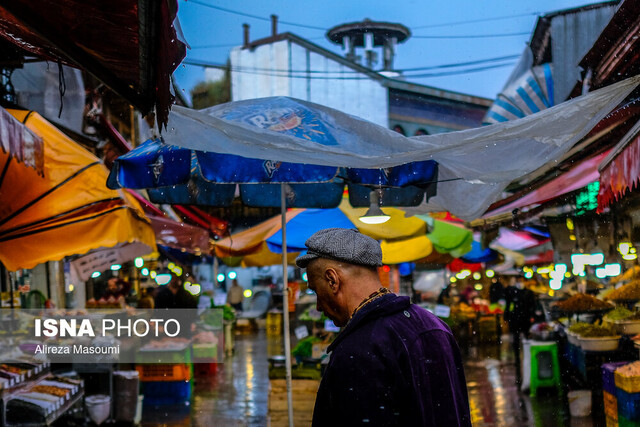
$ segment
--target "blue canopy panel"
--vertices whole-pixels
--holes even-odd
[[[474,263],[491,262],[497,259],[498,255],[498,252],[490,248],[482,249],[481,244],[476,241],[472,241],[472,250],[460,258],[467,263]]]
[[[317,231],[327,228],[346,228],[351,229],[356,227],[340,209],[308,209],[298,214],[287,222],[287,252],[297,252],[306,251],[305,241]],[[282,253],[282,229],[281,229],[266,240],[269,250],[275,253]]]
[[[386,206],[418,206],[427,197],[435,195],[437,172],[437,161],[416,162],[386,169],[354,169],[281,162],[248,158],[232,155],[197,151],[166,145],[157,140],[150,140],[116,160],[107,182],[108,187],[113,189],[123,187],[149,189],[150,200],[155,203],[192,204],[211,206],[228,206],[232,203],[235,193],[236,184],[240,184],[240,196],[246,205],[257,207],[280,207],[280,183],[287,184],[287,207],[324,208],[337,207],[342,199],[345,182],[349,182],[350,200],[353,206],[369,207],[369,194],[372,187],[382,189],[381,205]]]

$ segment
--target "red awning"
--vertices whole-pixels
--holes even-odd
[[[486,213],[483,218],[491,217],[498,214],[505,213],[518,209],[536,204],[540,204],[584,187],[593,182],[597,181],[599,177],[598,166],[603,160],[607,156],[606,152],[583,161],[558,177],[536,189],[526,194],[520,198],[508,204]]]
[[[168,218],[152,215],[148,215],[155,233],[157,244],[166,246],[198,255],[210,253],[209,236],[208,231],[202,228],[178,222]]]
[[[640,123],[639,121],[611,152],[611,155],[604,159],[600,166],[600,185],[598,197],[598,208],[597,212],[599,213],[613,202],[623,196],[627,191],[638,187],[640,180]]]
[[[155,106],[159,124],[166,123],[169,108],[173,97],[170,92],[170,76],[186,54],[186,45],[178,39],[173,23],[177,12],[177,0],[112,0],[107,2],[79,0],[60,0],[44,2],[40,0],[5,1],[0,7],[0,36],[24,50],[42,58],[75,66],[87,71],[146,114]]]

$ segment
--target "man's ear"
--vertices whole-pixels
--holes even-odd
[[[325,269],[325,278],[333,294],[337,293],[340,283],[340,277],[337,271],[332,267]]]

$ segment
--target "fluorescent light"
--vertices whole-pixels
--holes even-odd
[[[458,279],[454,276],[453,276],[449,279],[451,283],[455,283],[457,280]]]
[[[171,274],[167,273],[163,273],[161,274],[157,274],[155,278],[155,280],[158,284],[159,285],[165,285],[170,282],[172,278]]]
[[[150,273],[149,274],[152,279],[155,279],[157,275],[156,271],[150,271]]]
[[[483,286],[482,284],[478,283],[477,282],[474,286],[474,289],[478,291],[482,290]]]
[[[141,271],[141,273],[144,277],[145,276],[149,275],[149,270],[147,268],[143,268]]]
[[[359,217],[360,221],[366,224],[379,224],[387,222],[391,217],[383,212],[379,205],[380,203],[380,195],[378,191],[372,190],[369,197],[370,199],[370,206],[364,216]]]
[[[561,280],[553,279],[551,281],[550,279],[549,285],[550,289],[555,290],[559,290],[562,286],[562,282]]]
[[[624,255],[621,257],[625,260],[633,260],[637,259],[637,254],[626,254],[628,255]]]
[[[620,242],[618,246],[618,250],[621,255],[625,255],[629,253],[631,247],[632,247],[631,243],[627,242]]]
[[[249,289],[245,289],[247,290],[244,290],[243,294],[245,298],[250,298],[252,295],[252,291]]]
[[[307,282],[308,280],[308,276],[306,272],[304,273],[303,273],[302,277],[303,281]]]
[[[122,266],[118,264],[113,264],[115,265],[111,265],[110,269],[114,271],[120,270],[122,267]]]
[[[481,274],[479,272],[475,272],[474,274],[473,272],[473,278],[476,280],[480,280],[481,278]]]
[[[605,268],[597,268],[595,271],[596,277],[601,278],[601,279],[607,277],[607,274]]]
[[[137,257],[136,259],[135,257],[134,263],[135,267],[140,268],[144,265],[144,261],[143,258],[139,257]]]
[[[524,273],[524,277],[528,279],[532,278],[533,277],[533,273],[529,271],[528,271]]]
[[[234,271],[230,271],[228,274],[229,279],[233,279],[232,280],[236,278],[237,277],[237,273]]]
[[[217,275],[217,281],[219,282],[223,282],[225,279],[225,275],[221,273]]]
[[[604,267],[605,273],[606,271],[607,276],[616,276],[620,275],[621,271],[621,265],[617,263],[613,264],[606,264]]]
[[[100,276],[101,274],[102,273],[98,271],[94,271],[96,272],[93,272],[91,276],[92,278],[96,278]]]
[[[486,277],[490,278],[494,277],[495,273],[493,270],[486,270],[487,271],[485,273]]]

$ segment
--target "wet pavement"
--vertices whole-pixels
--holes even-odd
[[[190,405],[144,407],[142,427],[177,426],[269,426],[268,403],[269,386],[267,357],[282,353],[282,338],[267,336],[263,330],[249,334],[237,335],[235,353],[221,364],[217,374],[206,380],[198,379],[195,384]],[[530,398],[527,393],[521,393],[516,385],[513,355],[506,337],[503,342],[478,346],[464,346],[463,350],[473,426],[548,426],[595,427],[604,426],[604,421],[596,417],[570,418],[566,399],[559,398],[556,389],[540,390],[536,398]]]

